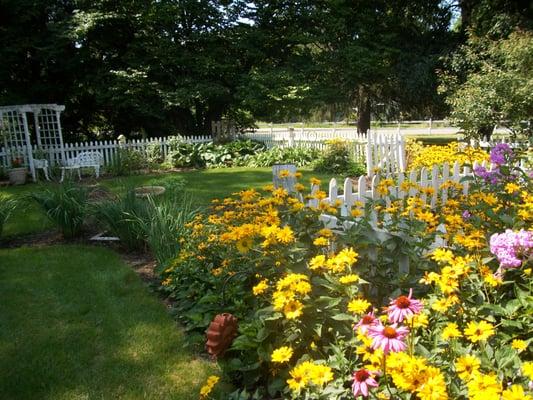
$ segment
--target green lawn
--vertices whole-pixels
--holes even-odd
[[[186,182],[186,190],[192,195],[195,205],[202,206],[208,205],[212,199],[227,196],[234,192],[251,187],[257,188],[272,182],[271,168],[222,168],[174,173],[162,175],[158,174],[136,175],[114,178],[103,178],[97,181],[115,193],[123,192],[129,187],[144,185],[148,185],[171,175],[183,177]],[[5,226],[3,236],[8,237],[17,236],[49,230],[52,226],[43,213],[31,202],[25,202],[23,206],[19,207]],[[26,185],[17,187],[6,187],[0,188],[0,194],[20,199],[32,192],[42,188],[39,184],[30,183]],[[323,180],[323,188],[327,190],[330,175],[318,174],[306,169],[302,169],[304,176],[302,182],[307,184],[310,177],[315,176]]]
[[[151,294],[135,273],[119,259],[114,252],[102,248],[82,246],[56,246],[45,248],[20,248],[0,251],[0,356],[0,399],[51,399],[55,400],[100,399],[195,399],[202,384],[212,368],[208,363],[192,356],[184,347],[184,337],[159,300]]]

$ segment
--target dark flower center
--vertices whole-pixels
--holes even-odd
[[[370,375],[367,370],[363,369],[361,369],[355,373],[355,379],[359,382],[365,382],[370,376]]]
[[[386,338],[393,339],[397,337],[397,333],[395,329],[391,327],[385,327],[383,330],[383,334]]]
[[[401,308],[405,308],[404,309],[409,307],[411,303],[409,298],[406,296],[401,296],[397,298],[395,302],[397,307]]]
[[[375,319],[376,318],[370,315],[365,315],[362,319],[362,324],[366,324],[367,325],[373,323]]]

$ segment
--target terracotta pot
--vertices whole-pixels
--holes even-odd
[[[8,173],[10,184],[15,185],[21,185],[26,183],[27,171],[28,170],[24,167],[21,167],[17,168],[13,168],[8,171]]]
[[[230,346],[237,333],[237,318],[229,313],[224,313],[215,316],[215,317],[209,326],[206,333],[207,338],[206,347],[207,352],[215,359],[222,355]]]

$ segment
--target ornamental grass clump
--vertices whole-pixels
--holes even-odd
[[[16,200],[9,198],[6,196],[0,195],[0,238],[2,235],[3,229],[5,224],[11,216],[18,204]]]
[[[401,183],[413,193],[401,198],[395,196],[395,179],[381,179],[376,191],[379,198],[356,204],[339,216],[338,205],[327,202],[326,195],[313,185],[312,195],[301,184],[293,195],[280,188],[241,191],[224,200],[216,200],[206,215],[199,214],[187,227],[187,233],[177,240],[183,245],[177,257],[162,266],[162,287],[177,301],[178,315],[189,331],[203,332],[214,314],[232,312],[239,318],[239,334],[220,363],[223,379],[234,386],[234,392],[221,394],[222,398],[267,398],[328,399],[371,398],[435,400],[458,399],[508,400],[517,398],[532,399],[533,373],[531,329],[533,322],[531,235],[533,219],[533,188],[530,178],[508,161],[516,156],[505,153],[506,161],[498,166],[502,177],[494,183],[476,175],[469,177],[469,193],[464,195],[463,186],[448,180],[439,187],[449,195],[432,206],[426,200],[433,192],[409,181]],[[323,213],[337,216],[338,225],[325,227],[319,218]],[[409,261],[405,269],[400,260]],[[303,203],[311,199],[312,207]]]
[[[85,221],[88,215],[89,206],[88,203],[88,190],[84,187],[66,183],[52,188],[41,188],[30,195],[30,198],[36,202],[43,210],[48,218],[59,228],[65,238],[70,239],[80,236]]]

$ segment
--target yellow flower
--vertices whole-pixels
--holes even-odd
[[[289,361],[293,354],[293,349],[289,347],[285,346],[283,346],[273,351],[272,355],[271,356],[271,361],[273,362],[280,363],[284,363]]]
[[[349,284],[360,281],[359,280],[359,276],[355,274],[348,274],[350,275],[346,275],[339,278],[339,282],[343,284]]]
[[[291,176],[292,175],[289,170],[281,170],[280,172],[279,170],[278,177],[281,179],[287,178]]]
[[[332,230],[327,228],[323,228],[317,232],[318,236],[320,236],[328,238],[333,236],[333,232]]]
[[[351,216],[355,218],[359,217],[363,215],[363,211],[361,209],[357,208],[353,208],[351,211]]]
[[[457,359],[455,363],[455,368],[459,378],[465,381],[472,379],[473,375],[479,371],[480,365],[480,361],[474,356],[469,355],[465,355]]]
[[[405,322],[406,320],[406,325],[416,329],[417,328],[425,328],[427,327],[429,323],[428,319],[428,315],[424,313],[420,313],[422,314],[415,314],[407,316]]]
[[[348,303],[348,311],[349,311],[356,314],[361,314],[368,310],[368,309],[371,305],[371,303],[364,299],[354,299]]]
[[[491,324],[483,320],[477,323],[473,321],[469,322],[464,332],[465,336],[473,343],[486,340],[490,337],[495,334],[494,326]]]
[[[527,342],[526,342],[523,340],[518,339],[514,339],[512,342],[511,347],[516,350],[520,352],[526,350],[528,346]]]
[[[310,181],[311,185],[315,186],[319,186],[321,183],[322,182],[318,179],[313,177],[313,178],[310,179]]]
[[[299,318],[302,314],[303,305],[300,301],[296,300],[292,300],[294,301],[290,301],[284,306],[283,311],[284,314],[287,319],[295,319]]]
[[[484,375],[480,373],[474,373],[472,379],[467,383],[469,398],[471,400],[500,400],[501,388],[501,383],[499,383],[495,374]]]
[[[449,262],[453,260],[453,254],[450,250],[442,248],[437,248],[433,253],[431,257],[434,261],[445,263]]]
[[[523,374],[531,380],[533,381],[533,361],[528,361],[530,362],[524,362],[522,365],[522,370]]]
[[[276,239],[282,243],[288,244],[289,243],[294,241],[294,235],[292,229],[288,226],[286,226],[276,232]]]
[[[236,247],[239,252],[243,254],[245,254],[252,248],[253,244],[253,242],[251,238],[244,238],[246,239],[242,239],[236,242]]]
[[[323,365],[315,365],[310,371],[310,378],[312,382],[316,385],[323,385],[332,380],[333,380],[333,374],[331,368],[327,366]]]
[[[206,384],[200,389],[200,399],[205,399],[211,392],[214,386],[220,379],[220,377],[212,375],[208,377]]]
[[[533,397],[525,394],[523,388],[519,385],[511,385],[508,389],[504,390],[502,394],[502,400],[533,400]]]
[[[268,284],[266,279],[263,280],[253,287],[253,294],[256,296],[260,295],[265,292],[268,288]]]
[[[314,270],[321,269],[319,268],[324,268],[326,265],[326,259],[325,255],[319,255],[312,258],[309,263],[309,269]]]
[[[460,337],[462,336],[460,331],[456,323],[451,322],[446,325],[442,332],[441,336],[443,340],[448,340],[454,338]]]
[[[313,245],[321,247],[330,245],[329,244],[329,239],[328,239],[324,237],[319,237],[315,239],[314,238]]]
[[[509,182],[511,183],[507,183],[505,187],[505,191],[509,194],[512,194],[520,191],[521,190],[520,186],[515,183]]]

